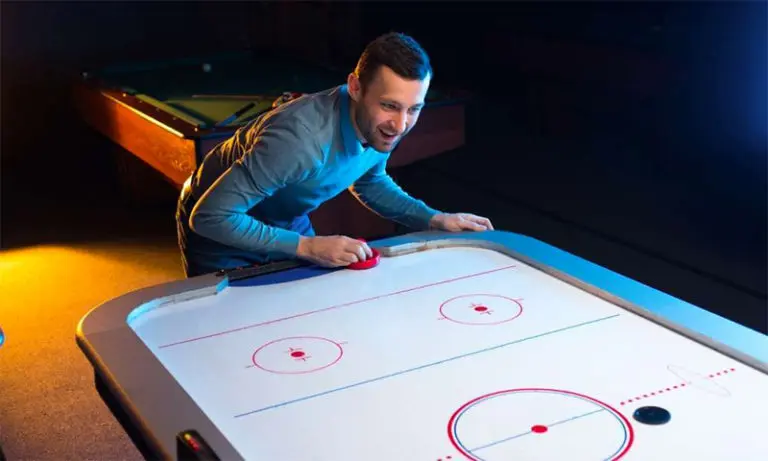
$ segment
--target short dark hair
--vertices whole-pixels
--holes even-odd
[[[366,46],[358,61],[355,71],[364,89],[371,82],[381,66],[386,66],[403,78],[411,80],[422,80],[428,77],[432,78],[433,72],[429,57],[425,51],[416,40],[406,34],[395,32],[390,32],[376,38]]]

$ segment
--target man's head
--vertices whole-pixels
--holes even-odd
[[[400,33],[388,33],[377,38],[367,45],[358,61],[355,71],[348,76],[348,88],[352,101],[352,112],[358,133],[363,139],[375,149],[382,152],[391,152],[399,142],[415,125],[424,104],[433,73],[428,55],[413,38]]]

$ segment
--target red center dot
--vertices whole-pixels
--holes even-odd
[[[299,358],[304,356],[305,354],[304,352],[300,351],[294,351],[293,353],[292,351],[290,355],[295,358]]]
[[[535,433],[543,433],[547,431],[548,429],[546,426],[542,425],[534,425],[533,427],[532,425],[531,431]]]
[[[484,306],[476,306],[474,309],[475,311],[480,312],[484,312],[488,310],[488,308]]]

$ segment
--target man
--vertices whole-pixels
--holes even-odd
[[[326,267],[345,266],[372,256],[370,248],[359,240],[344,236],[316,236],[307,215],[321,204],[347,189],[372,211],[416,230],[480,231],[493,229],[489,219],[466,213],[443,213],[408,195],[388,175],[385,168],[390,153],[417,122],[433,74],[428,56],[412,38],[397,32],[378,37],[367,46],[345,84],[300,98],[278,107],[236,131],[233,136],[213,149],[186,183],[179,201],[177,224],[183,263],[187,276],[284,259],[302,259]]]

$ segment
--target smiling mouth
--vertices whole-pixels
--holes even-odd
[[[390,142],[394,140],[397,136],[397,134],[390,134],[380,129],[378,129],[379,133],[384,139],[385,141]]]

